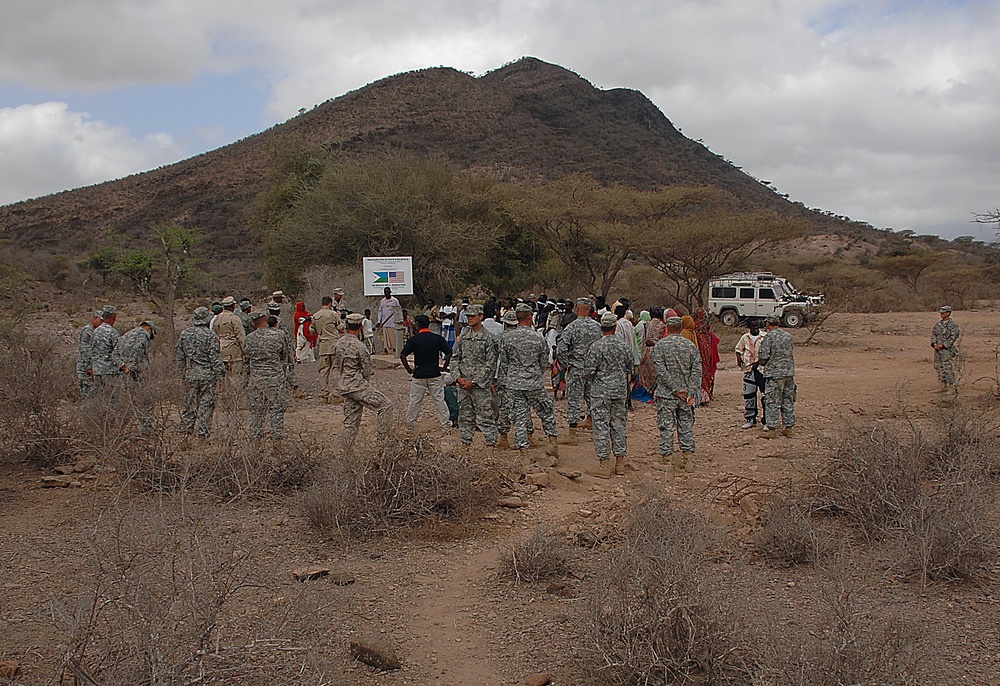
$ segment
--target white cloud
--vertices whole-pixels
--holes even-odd
[[[181,156],[170,135],[157,133],[138,141],[123,128],[111,126],[104,122],[89,120],[85,113],[71,112],[64,102],[47,102],[42,104],[0,109],[0,203],[6,203],[121,177],[173,161]]]

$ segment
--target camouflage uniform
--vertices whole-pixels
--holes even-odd
[[[495,445],[498,439],[496,424],[493,417],[491,386],[498,358],[498,343],[495,337],[482,327],[477,331],[467,326],[454,346],[452,359],[454,375],[472,381],[474,387],[470,390],[459,388],[459,426],[461,441],[466,444],[471,443],[476,427],[482,432],[488,445]]]
[[[250,313],[245,312],[238,306],[235,311],[236,316],[238,317],[243,327],[245,336],[250,334],[255,329]]]
[[[562,332],[557,342],[557,357],[566,370],[567,422],[574,428],[581,419],[582,406],[586,402],[589,409],[590,382],[582,369],[591,345],[602,337],[600,326],[595,320],[589,317],[576,317]]]
[[[340,313],[336,310],[321,307],[313,316],[310,326],[317,339],[316,353],[319,361],[318,369],[321,379],[320,396],[325,402],[329,397],[329,392],[330,379],[332,374],[334,391],[336,396],[339,383],[339,377],[334,352],[335,347],[342,335],[343,326]]]
[[[152,430],[152,399],[149,389],[145,387],[144,382],[149,369],[148,349],[151,341],[150,334],[143,327],[139,326],[121,336],[116,347],[124,365],[129,370],[124,379],[124,388],[127,392],[135,408],[139,424],[140,435],[148,435]]]
[[[250,412],[250,433],[252,437],[261,437],[264,433],[264,421],[266,416],[272,439],[281,439],[284,435],[284,414],[288,404],[294,358],[287,335],[278,328],[260,328],[247,336],[244,346],[246,364],[244,378],[248,408]]]
[[[531,423],[530,409],[534,409],[541,419],[545,433],[552,437],[558,436],[553,401],[544,389],[543,374],[548,358],[547,345],[541,335],[530,327],[519,326],[503,335],[499,347],[499,381],[506,390],[508,398],[510,415],[514,425],[515,435],[515,447],[519,450],[528,448],[528,428]]]
[[[934,367],[938,374],[939,381],[943,384],[954,385],[956,380],[953,360],[958,354],[956,347],[960,334],[959,326],[950,317],[938,321],[933,328],[931,339],[931,346],[943,345],[943,349],[934,351]]]
[[[86,372],[92,369],[91,362],[91,340],[94,328],[89,322],[79,331],[77,351],[78,355],[76,370],[81,400],[85,401],[92,397],[94,393],[94,381]]]
[[[695,410],[676,394],[680,391],[686,391],[689,397],[697,398],[701,383],[702,370],[700,353],[695,345],[679,334],[671,334],[661,339],[655,344],[652,356],[657,378],[655,393],[658,411],[657,417],[660,434],[660,455],[668,456],[674,453],[674,432],[676,431],[681,451],[685,453],[695,452],[694,431]]]
[[[353,334],[348,333],[340,338],[335,347],[335,355],[340,376],[339,390],[343,400],[344,422],[343,442],[345,452],[351,448],[359,430],[363,407],[367,407],[376,412],[380,432],[385,431],[385,424],[388,418],[388,400],[382,393],[372,387],[370,381],[372,374],[371,356],[363,343]]]
[[[777,427],[779,412],[785,428],[795,427],[794,405],[797,395],[797,387],[794,380],[795,368],[792,336],[784,329],[776,328],[769,331],[761,342],[758,355],[759,365],[765,380],[764,407],[764,418],[774,423],[766,425],[769,430]]]
[[[627,408],[626,401],[629,391],[629,377],[632,367],[632,353],[621,338],[613,335],[604,337],[591,345],[588,355],[580,370],[590,380],[591,412],[593,423],[594,447],[599,460],[610,459],[612,451],[616,457],[625,457],[627,453]]]
[[[239,377],[243,370],[244,347],[246,335],[242,321],[234,312],[224,309],[215,318],[211,328],[219,339],[221,355],[227,371],[234,379]]]
[[[104,321],[94,331],[91,337],[91,368],[94,375],[95,393],[109,392],[113,391],[121,374],[121,367],[123,363],[117,345],[120,335],[114,327]]]
[[[186,392],[185,407],[181,413],[179,431],[190,435],[195,428],[195,421],[197,417],[197,435],[208,438],[211,430],[215,406],[215,384],[224,377],[225,368],[221,357],[219,339],[211,332],[206,322],[187,327],[180,335],[175,348],[175,357],[180,372],[183,378]]]

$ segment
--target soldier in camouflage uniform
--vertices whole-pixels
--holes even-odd
[[[668,335],[658,341],[654,347],[652,358],[657,377],[655,392],[660,443],[661,464],[665,464],[669,461],[676,476],[682,471],[693,471],[693,456],[695,451],[694,430],[695,408],[701,383],[701,358],[697,347],[681,335],[682,321],[680,317],[670,317],[665,321]],[[679,457],[674,452],[674,434],[676,430],[681,452]]]
[[[340,338],[335,347],[335,356],[339,369],[340,376],[339,389],[343,403],[344,419],[343,444],[345,453],[350,450],[359,430],[363,407],[376,411],[379,433],[385,433],[388,416],[388,399],[371,385],[372,370],[371,357],[367,349],[360,339],[364,316],[359,313],[353,313],[346,317],[346,334]]]
[[[495,392],[494,415],[499,437],[497,444],[497,448],[510,448],[508,435],[511,427],[510,404],[510,397],[505,385],[505,381],[499,374],[499,348],[507,334],[517,329],[517,316],[512,310],[503,315],[502,320],[504,331],[498,340],[498,353],[497,374],[495,374]],[[529,436],[533,433],[534,429],[533,423],[529,422],[528,429]]]
[[[210,435],[215,406],[215,384],[224,378],[225,368],[221,357],[219,340],[209,328],[211,314],[207,308],[199,307],[194,312],[192,325],[180,334],[175,349],[175,356],[178,368],[183,378],[186,392],[185,406],[180,415],[179,432],[189,436],[194,430],[197,417],[197,435],[206,438]]]
[[[577,427],[580,422],[582,406],[585,402],[589,408],[589,380],[583,372],[582,367],[592,344],[602,337],[599,324],[590,317],[590,298],[577,298],[576,309],[577,318],[568,324],[559,336],[557,343],[557,356],[565,370],[567,402],[567,419],[570,429],[569,434],[571,443],[575,441]]]
[[[93,314],[90,322],[82,327],[78,335],[78,344],[77,349],[78,357],[76,370],[81,400],[87,402],[93,395],[95,389],[91,359],[91,340],[94,330],[102,323],[103,314],[100,310]]]
[[[591,414],[593,419],[594,447],[600,466],[595,470],[586,470],[588,474],[602,478],[610,478],[613,474],[624,475],[624,463],[627,453],[627,399],[629,392],[629,377],[633,364],[632,353],[622,339],[616,335],[617,319],[616,314],[608,312],[601,316],[600,323],[602,338],[591,345],[586,360],[579,370],[590,380]],[[612,469],[610,458],[613,451],[616,463]]]
[[[140,435],[148,435],[152,430],[152,395],[145,382],[149,367],[148,349],[151,342],[155,337],[155,325],[149,321],[145,321],[120,338],[117,347],[125,372],[123,376],[124,388],[134,407],[138,419]]]
[[[459,390],[459,426],[461,442],[470,446],[476,427],[482,432],[487,445],[494,446],[498,440],[496,424],[493,417],[491,388],[498,360],[498,344],[496,338],[483,327],[483,309],[481,305],[473,304],[466,309],[469,324],[463,330],[453,349],[452,360],[454,364],[453,370]]]
[[[529,448],[528,427],[532,422],[530,412],[532,408],[538,413],[549,442],[546,453],[554,458],[558,459],[558,448],[556,444],[558,433],[554,411],[554,402],[548,395],[543,384],[543,373],[547,365],[548,357],[547,345],[544,339],[532,326],[532,312],[530,306],[521,303],[514,309],[518,324],[517,328],[504,334],[499,345],[498,377],[508,396],[515,433],[515,449],[522,450]]]
[[[242,323],[245,335],[247,335],[255,329],[251,315],[252,309],[252,302],[248,299],[244,298],[239,303],[239,307],[235,309],[235,313]]]
[[[957,324],[950,318],[952,310],[951,306],[944,306],[939,309],[940,321],[935,324],[931,337],[931,345],[934,350],[934,366],[943,390],[954,390],[956,381],[953,360],[958,355],[957,344],[961,332]]]
[[[769,423],[763,429],[759,437],[771,439],[777,435],[777,425],[779,414],[784,425],[780,433],[787,437],[793,437],[795,424],[794,407],[797,396],[797,387],[794,380],[795,368],[792,337],[788,332],[780,328],[780,319],[772,314],[765,319],[767,334],[759,345],[758,360],[765,382],[764,404],[765,408],[764,416]]]
[[[116,309],[112,306],[105,306],[102,310],[102,323],[96,328],[91,336],[91,365],[92,377],[95,383],[95,393],[112,394],[115,390],[124,366],[117,345],[120,335],[114,327],[116,319]]]
[[[255,329],[246,339],[244,346],[245,361],[244,380],[248,408],[250,412],[250,436],[256,438],[263,436],[265,417],[268,422],[271,438],[277,441],[284,437],[284,417],[293,383],[294,354],[288,336],[279,328],[277,318],[272,315],[266,318],[258,316],[255,320]]]

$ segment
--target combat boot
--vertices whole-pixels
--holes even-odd
[[[495,446],[498,449],[509,449],[510,447],[508,435],[507,433],[499,434],[499,438]]]
[[[672,476],[675,478],[682,476],[685,468],[686,458],[683,453],[674,452],[671,456],[671,468]]]
[[[689,453],[682,453],[683,464],[684,470],[688,475],[694,472],[694,466],[693,462],[695,454],[693,452]]]
[[[603,479],[610,479],[614,474],[614,470],[611,464],[611,459],[600,459],[598,468],[589,468],[584,470],[586,474]]]
[[[781,435],[788,438],[792,438],[795,434],[794,427],[789,427],[785,426],[781,431]]]
[[[325,396],[324,395],[321,399],[321,404],[323,405],[327,405],[331,402],[330,401],[329,397]]]
[[[557,462],[559,457],[558,438],[557,436],[548,436],[548,445],[545,449],[545,453]],[[556,466],[555,463],[551,466]]]
[[[775,429],[769,428],[764,428],[758,435],[759,438],[768,439],[773,439],[777,437],[778,433]]]
[[[625,475],[625,458],[621,456],[615,456],[615,462],[614,471],[616,475],[621,476]]]
[[[582,429],[592,429],[593,423],[591,416],[587,415],[583,421],[578,424],[578,427]]]
[[[567,436],[563,442],[567,445],[576,445],[578,442],[578,430],[576,425],[570,425]]]

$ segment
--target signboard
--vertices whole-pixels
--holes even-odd
[[[414,295],[413,283],[412,257],[363,257],[364,291],[364,296],[382,296],[386,287],[391,288],[393,296]]]

